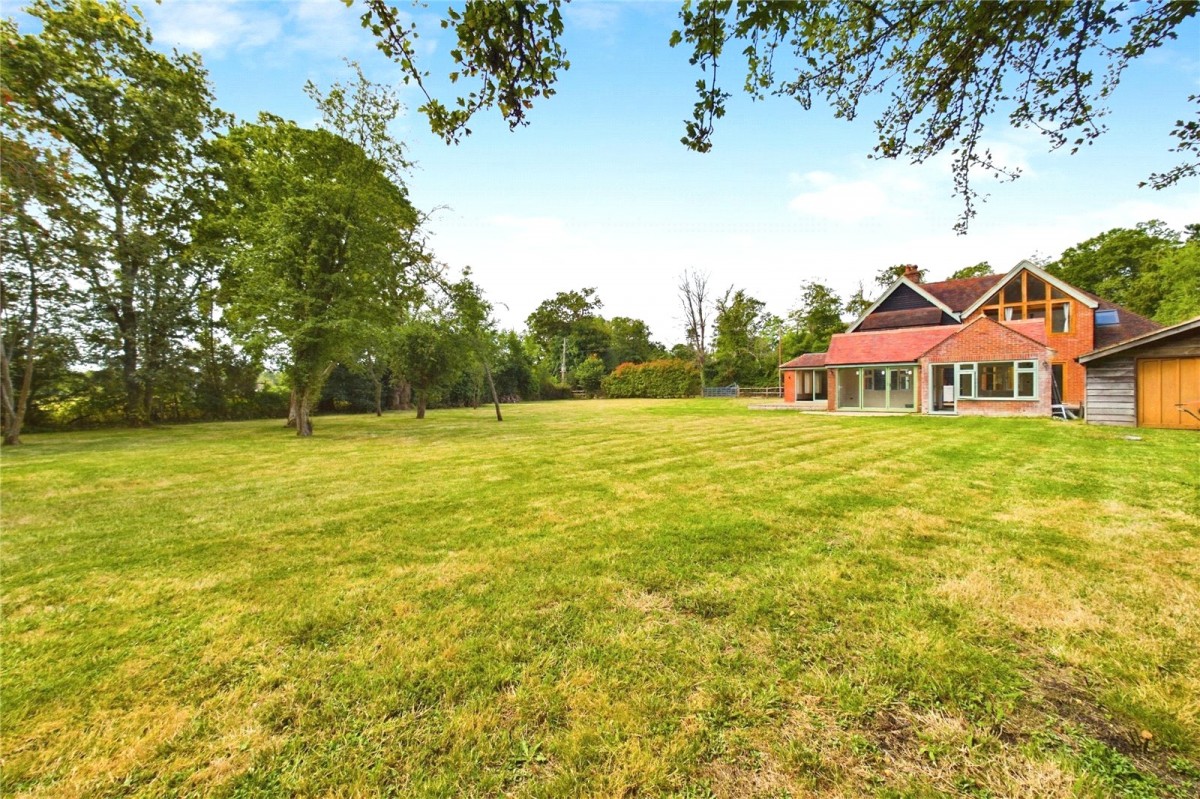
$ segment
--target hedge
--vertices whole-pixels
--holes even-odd
[[[623,363],[602,381],[603,394],[611,398],[672,398],[696,396],[700,394],[701,376],[697,367],[693,362],[677,359],[663,359],[640,364]]]

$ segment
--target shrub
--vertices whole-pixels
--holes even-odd
[[[575,368],[575,377],[580,387],[590,396],[595,396],[600,390],[607,371],[603,361],[595,355],[591,355]]]
[[[693,362],[676,359],[662,359],[641,364],[625,363],[620,365],[603,380],[603,389],[606,396],[613,398],[676,398],[700,395],[701,381],[700,372]]]

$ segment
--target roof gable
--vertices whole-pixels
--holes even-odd
[[[865,319],[882,306],[898,291],[907,290],[914,293],[931,305],[941,310],[956,320],[961,317],[939,299],[924,289],[921,285],[901,276],[894,281],[884,292],[881,297],[866,310],[848,329],[848,334],[856,331]],[[908,304],[908,308],[919,307]]]
[[[1093,297],[1056,277],[1048,273],[1028,260],[1021,260],[992,287],[998,291],[1000,290],[1023,271],[1027,271],[1048,284],[1056,288],[1089,308],[1095,309],[1099,303]],[[962,318],[969,316],[986,303],[992,293],[985,289],[976,300],[961,313]]]

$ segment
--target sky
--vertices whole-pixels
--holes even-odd
[[[1052,152],[1039,134],[1013,129],[1001,118],[984,135],[993,152],[1024,173],[1015,183],[978,182],[989,195],[964,237],[952,230],[961,210],[945,156],[919,166],[868,158],[875,140],[869,115],[849,123],[818,102],[808,112],[786,97],[754,102],[738,94],[743,76],[731,65],[724,79],[733,96],[706,155],[689,151],[679,141],[694,101],[695,72],[686,47],[669,48],[669,35],[678,25],[679,0],[645,3],[579,2],[567,7],[565,44],[572,67],[560,77],[556,97],[536,103],[527,126],[511,132],[497,111],[485,112],[470,124],[474,134],[453,146],[433,136],[417,109],[423,98],[417,89],[400,84],[400,69],[377,51],[373,38],[341,0],[254,2],[234,0],[167,0],[142,7],[158,47],[200,52],[222,109],[250,121],[262,110],[314,126],[319,116],[302,89],[308,79],[322,87],[353,77],[344,59],[358,60],[372,81],[398,86],[408,110],[393,126],[418,165],[407,181],[414,205],[433,214],[429,227],[436,256],[455,270],[469,265],[506,326],[518,329],[537,304],[560,291],[596,287],[606,315],[645,319],[655,339],[669,346],[684,339],[676,288],[685,269],[708,272],[713,286],[743,288],[781,316],[796,306],[804,281],[822,281],[846,297],[885,266],[915,262],[936,280],[963,266],[987,260],[1000,272],[1029,256],[1057,257],[1064,249],[1104,231],[1158,218],[1177,228],[1200,219],[1200,179],[1162,191],[1137,187],[1149,174],[1174,166],[1169,133],[1177,119],[1195,116],[1185,99],[1200,92],[1200,21],[1192,19],[1175,43],[1130,65],[1112,100],[1107,133],[1081,153]],[[436,25],[447,5],[433,1],[423,8],[400,4],[420,26],[422,66],[432,72],[431,91],[446,101],[456,96],[442,77],[450,68],[451,35]]]

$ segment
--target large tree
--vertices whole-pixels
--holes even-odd
[[[845,308],[839,296],[829,286],[813,281],[803,283],[799,305],[787,315],[790,328],[783,337],[781,358],[789,358],[806,352],[823,351],[828,347],[833,335],[846,330],[846,324],[842,318]]]
[[[417,216],[402,187],[393,182],[379,162],[368,157],[361,147],[330,131],[304,129],[282,119],[263,115],[259,123],[235,126],[220,144],[226,189],[220,213],[211,223],[228,255],[222,290],[231,324],[245,342],[261,351],[279,350],[293,393],[297,435],[312,435],[311,414],[326,377],[337,363],[351,360],[359,351],[365,336],[363,320],[371,318],[384,287],[409,265],[404,253]]]
[[[1015,179],[1018,171],[996,161],[985,145],[985,131],[1004,115],[1014,128],[1034,128],[1046,136],[1051,149],[1066,147],[1073,152],[1102,134],[1108,99],[1129,63],[1175,38],[1180,27],[1197,14],[1197,3],[1157,0],[1133,5],[1092,0],[1068,2],[1010,2],[875,0],[856,2],[763,2],[759,0],[697,0],[684,2],[670,45],[688,45],[691,63],[700,73],[692,119],[685,122],[684,145],[701,152],[710,150],[716,121],[725,115],[727,97],[719,68],[733,52],[745,71],[744,88],[752,97],[779,96],[797,100],[806,110],[822,99],[838,117],[852,120],[865,111],[875,115],[875,156],[918,163],[949,150],[956,190],[965,203],[957,228],[965,232],[978,196],[971,186],[972,173],[981,171]],[[425,112],[434,132],[453,142],[471,131],[467,126],[476,111],[495,106],[511,128],[525,124],[534,101],[554,95],[557,74],[570,66],[560,40],[564,29],[561,0],[469,0],[459,9],[449,8],[441,25],[456,33],[450,82],[471,82],[470,91],[450,105],[426,92]],[[428,74],[418,65],[416,24],[385,0],[366,0],[362,23],[378,36],[381,49],[397,60],[407,78],[424,90]],[[1166,172],[1148,176],[1147,183],[1158,189],[1199,173],[1200,123],[1181,119],[1172,131],[1181,162]],[[1186,99],[1200,104],[1200,93]]]
[[[603,304],[593,287],[576,291],[558,292],[553,298],[543,301],[525,320],[531,338],[535,343],[544,366],[556,366],[562,376],[591,354],[603,355],[607,353],[609,343],[607,325],[599,313]]]
[[[1047,271],[1078,287],[1118,303],[1140,314],[1162,321],[1180,321],[1194,307],[1188,299],[1199,293],[1200,273],[1196,254],[1200,251],[1200,244],[1158,221],[1153,220],[1128,228],[1114,228],[1065,250],[1059,259],[1046,267]],[[1165,301],[1167,305],[1161,318],[1159,311]]]
[[[18,445],[34,389],[34,379],[46,345],[66,328],[66,315],[74,308],[75,297],[70,284],[70,229],[74,211],[66,200],[70,181],[69,156],[62,148],[32,144],[13,116],[2,108],[5,140],[4,164],[0,174],[0,245],[5,255],[0,261],[0,421],[4,445]]]
[[[207,76],[197,55],[165,55],[151,47],[151,36],[138,15],[114,0],[36,0],[26,10],[41,26],[35,33],[21,33],[10,19],[2,22],[3,56],[0,62],[4,101],[29,129],[70,146],[70,202],[77,212],[72,221],[76,280],[88,288],[94,326],[106,326],[111,332],[96,339],[113,343],[124,389],[124,416],[129,423],[145,419],[153,413],[155,381],[173,355],[172,346],[193,321],[189,312],[199,285],[187,256],[188,232],[199,206],[207,199],[201,153],[207,135],[223,120],[213,107]]]
[[[717,301],[714,329],[713,355],[711,363],[714,378],[719,384],[764,385],[773,382],[778,364],[778,349],[781,320],[766,311],[765,303],[747,294],[744,290],[731,288]]]
[[[610,354],[613,368],[623,362],[641,363],[665,356],[665,348],[651,340],[649,327],[643,320],[624,317],[615,317],[608,321],[611,334],[611,343]]]

